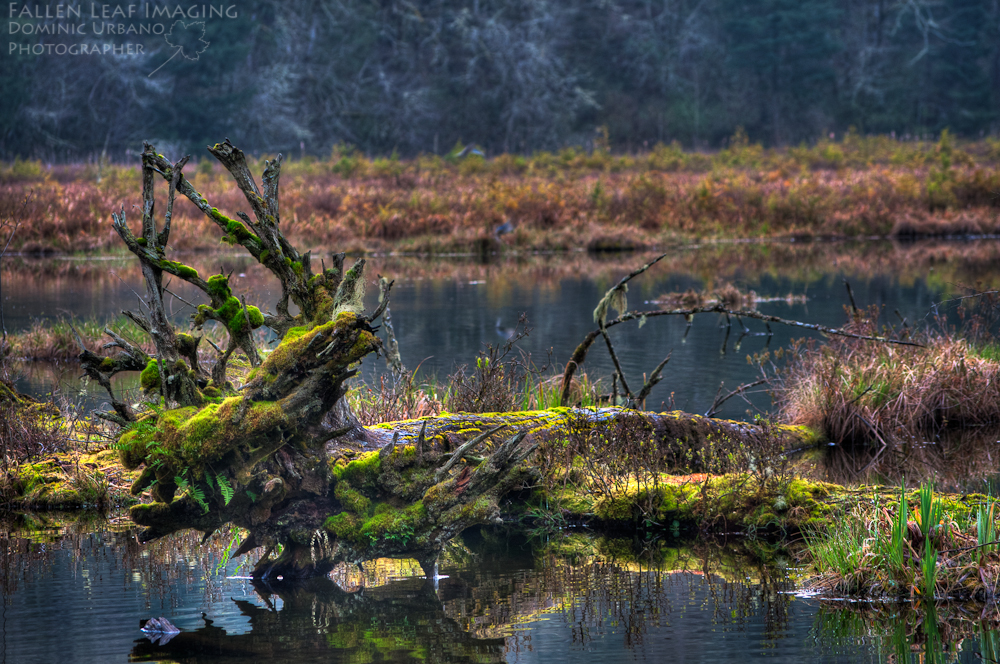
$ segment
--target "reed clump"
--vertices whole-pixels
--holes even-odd
[[[820,594],[872,598],[937,600],[994,601],[1000,581],[1000,544],[996,537],[997,500],[989,497],[968,495],[957,501],[936,495],[931,484],[925,482],[920,489],[909,493],[901,486],[894,500],[883,501],[877,492],[871,502],[863,501],[826,529],[807,534],[808,551],[817,575],[806,582],[805,588]]]
[[[921,346],[906,346],[838,337],[821,346],[810,342],[796,342],[787,355],[791,360],[775,386],[773,394],[782,421],[811,427],[820,431],[832,442],[845,445],[890,445],[923,437],[948,428],[987,426],[1000,421],[1000,347],[979,323],[975,323],[982,333],[954,334],[943,331],[914,333],[910,338]],[[878,321],[878,310],[872,309],[865,315],[856,315],[845,329],[862,335],[887,334]]]
[[[1000,155],[994,140],[957,144],[946,132],[938,142],[908,142],[849,134],[839,142],[822,140],[811,146],[767,150],[737,135],[726,149],[713,153],[684,151],[677,144],[659,145],[647,153],[615,155],[601,149],[590,153],[574,148],[525,156],[504,154],[492,158],[425,155],[411,159],[369,158],[341,145],[326,159],[307,158],[285,163],[286,185],[282,195],[283,228],[292,240],[312,246],[335,245],[355,251],[492,252],[502,249],[638,249],[686,239],[713,238],[920,236],[997,233],[1000,175],[995,167]],[[137,203],[138,168],[107,164],[98,176],[84,165],[46,166],[34,161],[0,165],[0,215],[10,213],[29,190],[35,192],[24,212],[25,224],[11,249],[22,252],[111,250],[117,245],[106,224],[108,211]],[[212,223],[186,200],[178,203],[173,243],[176,249],[217,249]],[[189,174],[196,187],[225,211],[240,210],[241,194],[217,166],[203,162]],[[496,233],[509,220],[510,233]]]

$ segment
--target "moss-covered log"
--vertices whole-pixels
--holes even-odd
[[[129,227],[124,210],[113,215],[113,227],[128,250],[139,260],[146,285],[144,311],[127,314],[155,341],[155,356],[109,331],[118,357],[102,357],[87,351],[80,356],[86,372],[109,391],[114,412],[101,414],[122,426],[116,445],[126,469],[140,472],[131,489],[136,496],[149,489],[153,502],[133,506],[130,514],[148,540],[191,527],[209,533],[229,522],[242,526],[251,532],[241,551],[258,546],[283,547],[280,557],[256,570],[259,576],[309,576],[339,560],[358,561],[381,555],[414,555],[431,562],[449,538],[468,526],[496,518],[498,497],[511,488],[517,465],[535,446],[516,435],[474,465],[461,465],[464,455],[441,449],[391,446],[340,466],[329,452],[331,439],[371,443],[344,400],[346,385],[361,359],[381,347],[372,323],[384,312],[392,283],[383,281],[379,308],[366,316],[363,310],[365,260],[344,271],[343,254],[331,254],[329,267],[314,275],[309,253],[298,253],[281,232],[278,197],[281,157],[266,163],[259,187],[242,152],[227,140],[208,149],[232,174],[254,218],[239,210],[231,217],[211,206],[182,174],[188,157],[172,163],[147,143],[142,153],[142,218],[139,232]],[[281,282],[282,292],[274,313],[266,313],[234,294],[225,273],[203,278],[196,270],[168,256],[174,201],[178,192],[190,200],[220,228],[225,242],[242,246]],[[208,302],[197,305],[192,322],[195,331],[212,321],[228,332],[229,342],[208,371],[197,363],[199,337],[175,330],[166,313],[167,277],[181,279],[201,290]],[[141,416],[114,394],[110,378],[120,371],[139,371],[141,385],[154,404]],[[265,324],[279,335],[281,343],[263,359],[256,347],[252,331]],[[238,389],[226,367],[236,351],[245,353],[253,370]],[[158,174],[169,183],[163,219],[155,215],[154,182]]]
[[[652,415],[615,409],[590,411],[566,409],[519,415],[446,415],[433,420],[362,429],[345,402],[346,381],[356,373],[359,360],[382,347],[373,326],[387,306],[391,282],[383,282],[379,307],[364,313],[365,260],[344,271],[343,254],[333,254],[320,273],[314,275],[309,253],[298,253],[281,232],[278,197],[281,158],[266,162],[260,186],[256,183],[243,153],[227,141],[209,148],[233,176],[254,218],[238,210],[232,217],[211,206],[183,175],[186,157],[173,164],[147,143],[142,154],[142,231],[132,232],[123,212],[113,215],[115,232],[140,263],[146,286],[145,311],[128,314],[155,342],[155,356],[109,331],[117,357],[102,357],[85,351],[81,356],[85,370],[111,393],[114,412],[103,415],[123,426],[116,445],[126,469],[140,473],[130,489],[135,496],[149,491],[153,501],[131,507],[132,520],[146,528],[140,538],[147,541],[188,527],[209,533],[230,522],[250,531],[239,552],[262,546],[282,549],[277,559],[265,557],[254,573],[261,578],[302,577],[320,573],[340,561],[358,562],[379,557],[416,557],[428,569],[449,539],[468,526],[492,522],[499,516],[499,500],[511,490],[532,485],[592,449],[612,456],[594,463],[624,477],[670,468],[709,468],[711,454],[755,437],[756,425],[707,419],[678,413]],[[234,294],[225,273],[207,277],[168,256],[174,197],[180,192],[218,226],[226,242],[243,247],[281,282],[282,292],[274,313],[264,312]],[[210,369],[198,364],[198,336],[175,330],[166,313],[167,277],[182,279],[200,290],[207,301],[197,305],[191,321],[195,331],[212,322],[221,326],[230,338]],[[114,395],[109,378],[120,371],[140,371],[142,386],[154,404],[141,416]],[[275,331],[282,341],[271,353],[258,353],[252,332],[263,324]],[[155,215],[154,182],[159,174],[168,184],[166,210],[160,222]],[[226,368],[233,352],[244,352],[253,371],[238,380]],[[521,464],[539,446],[546,446],[529,467]],[[614,458],[626,459],[633,466],[614,470]]]

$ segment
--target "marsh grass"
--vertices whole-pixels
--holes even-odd
[[[994,499],[988,498],[969,509],[960,502],[947,502],[936,495],[931,483],[924,483],[909,499],[902,485],[895,500],[883,505],[877,493],[871,503],[861,502],[826,530],[807,533],[808,551],[817,575],[806,582],[806,588],[826,595],[889,599],[917,598],[932,604],[935,600],[995,601],[1000,583],[1000,556],[997,552]]]
[[[631,521],[641,527],[677,528],[677,524],[661,522],[665,516],[678,508],[668,506],[672,489],[682,484],[696,487],[696,513],[718,515],[726,512],[718,507],[727,502],[732,512],[734,495],[740,509],[785,501],[784,493],[792,479],[791,468],[781,434],[768,420],[758,420],[756,430],[739,437],[709,435],[701,444],[678,444],[674,437],[661,431],[642,411],[623,411],[610,418],[576,409],[558,436],[548,436],[541,441],[535,460],[550,508],[560,510],[559,497],[577,501],[579,495],[593,496],[598,512],[615,521]],[[717,491],[709,486],[713,477],[726,475],[725,488]]]
[[[506,412],[558,405],[558,383],[554,380],[546,380],[541,378],[550,368],[549,363],[537,367],[530,355],[516,349],[517,343],[529,335],[531,330],[528,326],[526,316],[522,314],[507,340],[499,344],[487,344],[477,355],[474,366],[462,365],[449,376],[442,400],[448,410],[454,412],[482,413],[487,412]]]
[[[783,421],[805,425],[823,432],[830,441],[841,445],[894,447],[951,428],[990,426],[1000,421],[1000,362],[996,359],[992,328],[975,321],[956,334],[939,323],[937,331],[891,330],[879,324],[879,311],[874,308],[852,317],[845,329],[861,334],[899,334],[921,343],[924,347],[902,346],[834,337],[824,344],[793,342],[786,371],[773,384],[773,396]]]
[[[819,141],[815,146],[770,150],[738,140],[717,153],[686,152],[676,145],[661,145],[644,154],[622,155],[567,148],[559,152],[452,160],[436,156],[369,159],[342,145],[327,158],[286,161],[282,171],[290,184],[283,193],[283,225],[292,241],[375,251],[391,248],[417,252],[492,252],[507,246],[528,249],[634,249],[684,239],[708,237],[867,236],[906,236],[997,233],[1000,181],[995,144],[988,141],[958,145],[946,134],[939,142],[899,142],[888,138],[849,135],[839,142]],[[11,249],[18,251],[91,251],[115,246],[102,221],[124,201],[136,202],[137,169],[107,164],[100,176],[80,165],[45,168],[34,161],[0,165],[0,216],[30,188],[36,192],[26,212],[26,223]],[[184,202],[178,206],[173,245],[177,249],[217,249],[220,235],[212,224]],[[234,215],[242,197],[216,166],[197,166],[187,174],[213,205]],[[499,241],[493,231],[508,219],[515,221],[515,231]]]
[[[349,392],[347,398],[352,410],[362,425],[369,426],[386,422],[411,419],[441,414],[442,404],[438,397],[439,389],[434,379],[424,383],[417,383],[414,373],[404,371],[400,373],[395,372],[379,376],[374,387],[362,384]]]

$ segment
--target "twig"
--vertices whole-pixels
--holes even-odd
[[[1000,539],[995,539],[995,540],[981,544],[975,545],[973,546],[939,550],[939,553],[963,552],[977,549],[989,546],[1000,544]]]
[[[714,401],[710,409],[705,413],[705,417],[713,417],[721,406],[729,399],[740,394],[748,389],[769,381],[766,377],[758,380],[752,383],[746,384],[742,384],[738,387],[720,399],[719,396],[721,394],[723,383],[720,382],[720,386]]]
[[[844,277],[843,282],[847,291],[851,305],[853,313],[858,316],[859,310],[855,302],[853,292],[849,282]]]
[[[197,308],[197,306],[181,297],[166,287],[164,287],[164,291],[168,293],[177,299],[181,301],[189,306],[193,308]]]
[[[664,310],[632,311],[621,314],[618,318],[607,321],[602,328],[590,332],[578,346],[565,366],[562,385],[562,403],[567,401],[573,375],[584,362],[591,346],[599,335],[609,328],[629,321],[652,317],[681,315],[692,318],[694,314],[708,313],[731,314],[743,325],[742,317],[749,318],[817,331],[824,334],[891,344],[924,348],[924,344],[898,339],[856,334],[837,328],[786,319],[750,310],[730,310],[719,304],[710,306],[686,309]]]
[[[394,282],[394,279],[383,283],[382,277],[380,277],[380,290],[379,305],[368,319],[371,323],[378,318],[385,311],[388,306],[389,300],[389,293]]]
[[[174,202],[177,186],[182,176],[182,169],[190,159],[190,155],[187,155],[174,165],[169,184],[167,205],[164,220],[164,225],[162,230],[157,236],[157,242],[160,247],[165,248],[168,242],[170,233]]]
[[[625,376],[608,334],[604,326],[601,326],[601,333],[606,343],[610,355],[622,385],[626,397],[631,399],[632,395],[627,383]]]
[[[613,306],[616,301],[620,306],[615,306],[620,315],[628,305],[625,296],[628,281],[644,272],[666,256],[668,254],[662,254],[653,260],[623,277],[617,284],[607,291],[600,301],[594,311],[594,320],[599,326],[603,326],[607,316],[608,307]]]
[[[643,316],[650,317],[670,315],[691,315],[705,313],[725,313],[770,322],[817,331],[829,335],[900,345],[912,346],[922,348],[926,346],[915,342],[878,336],[862,335],[849,332],[839,328],[832,328],[825,326],[786,319],[750,310],[730,310],[720,305],[715,305],[708,307],[699,307],[688,309],[641,311],[630,311],[606,323],[605,327],[609,328],[615,325],[637,319]]]
[[[436,472],[435,476],[438,481],[445,476],[452,466],[456,463],[468,452],[477,445],[490,436],[502,429],[505,425],[500,425],[476,437],[460,446],[448,461]]]
[[[672,357],[672,350],[665,359],[659,364],[655,368],[646,381],[635,399],[635,403],[644,405],[645,400],[648,396],[654,387],[662,378],[662,371]]]
[[[110,270],[110,273],[117,278],[133,292],[136,296],[139,301],[140,305],[144,307],[148,310],[149,306],[137,292],[126,282],[116,273],[112,270]]]

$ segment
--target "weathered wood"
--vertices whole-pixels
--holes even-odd
[[[132,316],[154,340],[157,354],[150,357],[120,338],[113,337],[121,352],[116,359],[83,353],[84,369],[111,393],[115,420],[124,426],[117,443],[125,468],[142,469],[131,490],[137,495],[149,490],[154,502],[133,506],[131,514],[145,541],[191,527],[209,533],[229,522],[247,528],[251,534],[241,548],[283,545],[281,557],[263,562],[256,575],[302,577],[320,572],[339,560],[359,561],[382,555],[415,555],[430,563],[448,540],[464,528],[496,518],[498,498],[516,482],[517,466],[536,446],[522,435],[512,437],[487,459],[470,466],[471,456],[426,447],[419,456],[405,444],[353,461],[331,455],[330,441],[371,442],[345,402],[346,384],[361,359],[382,346],[371,325],[387,308],[391,281],[383,282],[379,307],[367,316],[363,310],[365,260],[344,271],[342,254],[331,255],[331,267],[314,276],[309,253],[299,253],[282,235],[279,223],[278,187],[281,157],[266,164],[259,188],[242,152],[227,140],[208,149],[230,172],[255,217],[237,211],[239,221],[220,212],[192,187],[181,172],[188,158],[172,163],[147,143],[142,154],[143,205],[141,238],[128,227],[124,209],[113,215],[113,227],[127,248],[139,259],[147,288],[145,313]],[[279,279],[283,288],[276,315],[265,315],[232,293],[225,273],[203,279],[193,268],[167,259],[175,192],[190,198],[225,234],[224,239],[242,246]],[[163,306],[163,273],[191,283],[209,299],[192,316],[196,329],[213,320],[227,328],[230,341],[208,376],[196,359],[199,338],[174,331]],[[160,399],[160,407],[138,417],[111,392],[110,376],[125,370],[141,370],[144,390]],[[250,334],[263,323],[277,331],[283,340],[262,362]],[[227,378],[227,360],[241,349],[254,368],[239,391]],[[153,188],[157,172],[169,183],[166,216],[158,229]],[[289,312],[290,301],[301,310],[293,317]]]

